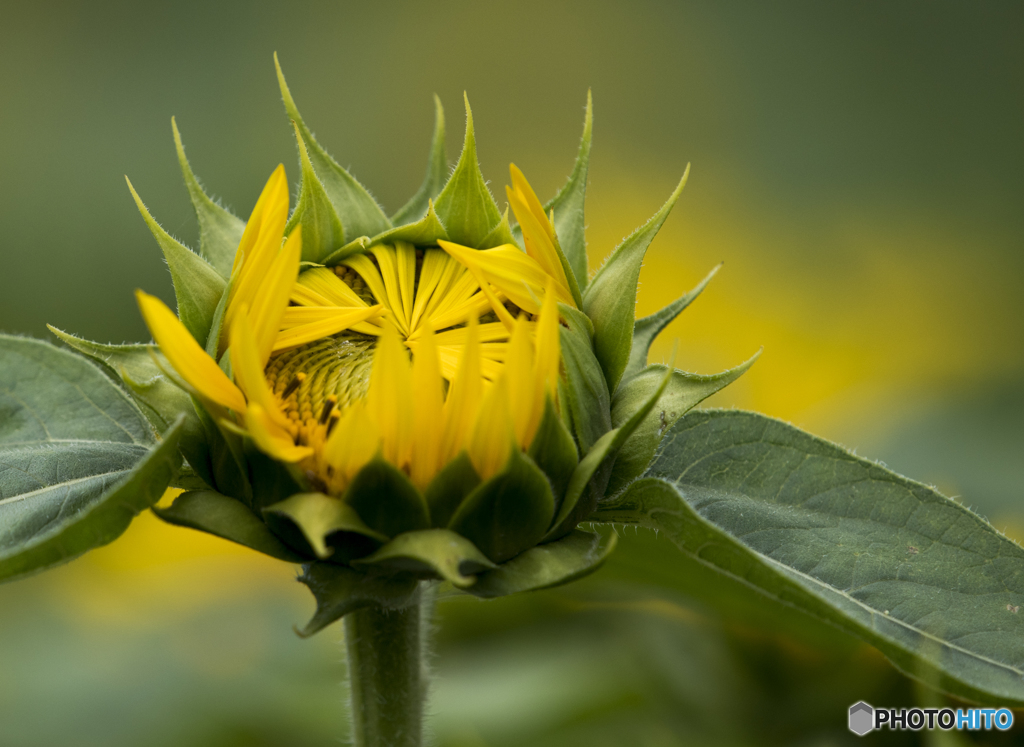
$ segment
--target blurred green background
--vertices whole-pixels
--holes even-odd
[[[502,207],[509,161],[521,166],[543,199],[554,193],[572,167],[588,86],[595,95],[595,131],[587,220],[592,267],[664,201],[688,162],[694,166],[683,198],[647,257],[638,311],[646,314],[692,286],[720,260],[726,265],[702,298],[670,327],[655,358],[680,339],[679,366],[699,372],[721,371],[765,346],[763,360],[712,404],[757,409],[827,436],[961,498],[1018,539],[1024,538],[1024,10],[1020,2],[737,2],[174,2],[6,2],[0,27],[0,252],[0,329],[46,337],[45,322],[92,339],[118,342],[146,337],[131,295],[136,286],[172,298],[166,268],[123,183],[127,173],[158,221],[188,244],[198,235],[173,150],[169,118],[175,114],[193,166],[208,188],[244,218],[277,162],[297,176],[292,135],[280,102],[271,56],[278,51],[296,100],[321,142],[393,212],[418,187],[426,161],[435,91],[447,106],[450,161],[461,146],[463,90],[473,103],[481,164]],[[848,744],[844,709],[857,700],[905,706],[929,697],[870,648],[783,608],[747,603],[698,568],[685,567],[665,540],[629,532],[605,570],[572,588],[492,602],[442,600],[431,727],[438,744],[471,747],[514,745]],[[333,745],[345,732],[340,627],[303,642],[289,632],[313,607],[290,567],[142,516],[121,541],[55,572],[0,588],[0,746]],[[877,742],[941,744],[909,734],[872,736]],[[1019,728],[988,745],[1024,739]]]

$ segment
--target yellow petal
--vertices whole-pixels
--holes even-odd
[[[412,375],[407,353],[394,326],[388,323],[376,346],[367,394],[367,404],[369,413],[380,429],[383,457],[400,469],[407,465],[411,456],[413,399],[412,388]]]
[[[256,403],[251,403],[245,415],[246,428],[255,443],[263,452],[280,461],[294,463],[313,455],[313,449],[305,446],[297,446],[288,433],[279,428],[260,404]]]
[[[476,416],[482,392],[481,359],[478,324],[474,317],[470,317],[467,332],[466,342],[462,348],[462,353],[457,372],[451,382],[444,409],[444,422],[441,431],[441,443],[440,464],[446,463],[455,457],[465,446]]]
[[[440,440],[438,431],[442,420],[443,398],[443,383],[435,338],[428,325],[415,351],[412,376],[414,408],[411,477],[414,484],[424,490],[439,469]]]
[[[289,295],[298,275],[302,244],[301,235],[301,225],[294,230],[278,253],[271,265],[249,312],[252,327],[263,366],[267,363],[272,352],[282,317],[288,304]]]
[[[390,310],[394,311],[393,300],[389,296],[377,267],[366,255],[358,254],[345,259],[342,264],[354,270],[363,280],[376,300]]]
[[[556,396],[559,376],[560,358],[560,328],[559,313],[554,292],[547,292],[537,323],[536,336],[535,379],[542,381],[544,389],[557,402]]]
[[[543,380],[537,382],[534,377],[533,344],[528,323],[522,315],[517,321],[504,362],[505,366],[501,378],[506,382],[508,401],[517,443],[522,448],[530,443],[539,425],[542,412],[544,384]]]
[[[170,309],[159,299],[138,290],[135,295],[143,317],[162,353],[181,376],[202,398],[239,413],[245,412],[246,404],[243,394],[205,351],[199,345]]]
[[[369,415],[365,401],[358,401],[347,408],[329,436],[324,447],[324,459],[336,473],[338,493],[340,492],[362,467],[376,455],[380,448],[380,432],[374,419]]]
[[[506,190],[510,205],[520,225],[527,254],[536,259],[543,269],[567,290],[569,285],[557,249],[557,235],[537,196],[521,171],[513,163],[510,167],[513,186]]]
[[[274,352],[321,339],[348,329],[363,332],[368,325],[367,320],[377,320],[384,307],[379,305],[373,307],[359,308],[347,308],[331,306],[313,307],[289,307],[285,310],[281,323],[281,329],[278,333],[273,346]],[[372,328],[379,334],[380,327],[376,326]]]
[[[232,373],[249,402],[250,406],[257,403],[272,421],[281,429],[287,431],[291,422],[286,418],[266,381],[264,371],[265,366],[260,359],[258,347],[245,311],[237,315],[230,333],[230,345],[229,350],[232,366]]]
[[[515,440],[514,427],[511,414],[507,379],[503,376],[489,387],[483,398],[467,446],[467,450],[474,467],[484,481],[500,472],[506,464]]]
[[[279,210],[279,206],[283,200],[286,215],[288,204],[288,192],[286,174],[283,164],[279,164],[270,177],[260,195],[243,232],[234,260],[232,275],[237,271],[244,258],[249,256],[264,223],[267,215],[275,215]]]
[[[345,306],[364,308],[369,305],[361,298],[343,281],[330,269],[316,266],[301,273],[293,290],[292,300],[304,305]]]

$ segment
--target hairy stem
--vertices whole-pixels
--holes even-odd
[[[423,708],[428,686],[428,673],[425,660],[427,619],[432,607],[429,601],[402,610],[388,611],[373,607],[358,610],[347,615],[344,620],[350,684],[353,744],[357,747],[420,747],[423,743]]]

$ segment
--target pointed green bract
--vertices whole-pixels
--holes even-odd
[[[381,208],[365,188],[332,158],[319,144],[303,120],[292,97],[275,53],[274,57],[280,89],[287,114],[293,120],[308,148],[310,159],[316,170],[325,192],[349,236],[376,235],[393,227]]]
[[[689,172],[689,165],[677,187],[662,208],[645,224],[624,240],[607,259],[587,288],[583,301],[583,310],[594,323],[595,332],[594,343],[595,353],[604,371],[609,390],[614,393],[630,359],[634,329],[636,294],[641,265],[648,246],[660,229],[685,186]]]
[[[521,242],[517,242],[509,223],[509,211],[507,207],[499,223],[483,238],[478,248],[482,249],[486,249],[510,244],[520,246]]]
[[[309,588],[317,601],[317,609],[313,617],[301,631],[297,631],[301,637],[308,637],[353,611],[367,607],[373,607],[386,610],[404,609],[418,603],[420,598],[418,581],[408,574],[393,576],[372,575],[356,571],[351,568],[330,563],[318,562],[304,566],[304,574],[297,579]]]
[[[920,484],[779,421],[758,414],[735,411],[707,411],[686,415],[666,435],[662,450],[644,478],[635,482],[619,497],[601,506],[595,520],[636,524],[659,530],[690,558],[750,588],[863,638],[886,654],[898,667],[932,685],[972,701],[1019,706],[1024,704],[1024,618],[1015,612],[1024,601],[1024,550],[965,507]]]
[[[354,509],[367,526],[388,537],[393,537],[404,532],[428,528],[430,524],[428,508],[424,498],[405,474],[380,457],[371,461],[358,472],[345,494],[344,501]]]
[[[435,122],[426,175],[420,188],[410,200],[391,217],[391,221],[394,225],[399,226],[418,220],[426,213],[430,201],[437,197],[443,188],[448,171],[445,143],[445,122],[443,108],[439,97],[435,94],[434,98],[435,108]]]
[[[370,547],[387,541],[387,537],[369,528],[350,506],[340,500],[321,493],[297,493],[262,510],[264,515],[276,534],[286,539],[290,539],[289,544],[302,549],[308,558],[313,553],[318,559],[326,559],[334,554],[334,547],[327,543],[328,536],[337,533],[356,534],[374,541]]]
[[[693,289],[659,311],[635,322],[631,352],[622,380],[627,381],[645,368],[652,342],[664,329],[671,322],[697,298],[722,266],[720,263]]]
[[[419,575],[436,575],[461,588],[471,586],[476,580],[474,574],[497,567],[466,538],[446,529],[436,528],[401,534],[369,556],[352,562],[355,567],[372,567],[410,572]]]
[[[572,475],[579,461],[577,449],[571,434],[556,411],[552,399],[547,399],[543,417],[528,451],[529,455],[546,475],[551,485],[555,501],[556,514],[561,504]]]
[[[449,529],[467,538],[495,563],[502,563],[536,544],[546,531],[554,512],[554,501],[548,480],[532,460],[517,448],[512,448],[507,465],[502,472],[483,483],[466,498],[449,522]]]
[[[452,242],[478,249],[492,230],[501,220],[501,214],[486,184],[478,163],[472,113],[466,96],[466,129],[463,149],[458,162],[449,180],[435,202],[435,209]]]
[[[699,375],[676,370],[661,364],[652,364],[620,387],[613,402],[612,417],[613,424],[636,422],[639,417],[635,430],[622,445],[618,453],[607,488],[609,494],[614,495],[625,487],[629,482],[643,474],[651,461],[665,433],[687,412],[705,399],[733,382],[746,372],[760,356],[759,351],[746,362],[734,368],[715,375]],[[664,391],[653,408],[648,407],[653,393],[660,387],[664,387]],[[665,386],[665,377],[668,372],[672,373]]]
[[[464,451],[442,468],[427,487],[425,496],[429,509],[432,526],[438,528],[448,526],[452,516],[465,499],[480,484],[481,480],[467,453]]]
[[[169,267],[177,301],[178,315],[185,326],[201,346],[205,346],[212,323],[215,310],[225,290],[226,281],[207,261],[169,235],[153,218],[126,176],[127,184],[141,214],[160,246]]]
[[[592,327],[588,318],[576,309],[559,303],[560,314],[567,326],[560,327],[560,336],[562,360],[565,371],[565,391],[574,431],[582,453],[587,453],[600,437],[610,429],[610,397],[600,364],[594,354],[591,339]]]
[[[591,93],[588,89],[584,128],[574,168],[567,182],[544,207],[546,212],[554,211],[554,225],[560,246],[581,291],[585,290],[588,282],[588,275],[585,233],[585,200],[592,136],[593,118]]]
[[[267,526],[240,501],[211,490],[196,490],[183,493],[176,497],[172,505],[165,508],[153,507],[153,512],[167,523],[200,531],[231,541],[275,558],[289,562],[301,562],[308,559],[291,550],[274,535]]]
[[[230,277],[235,254],[245,227],[245,222],[212,200],[201,187],[187,160],[181,138],[174,118],[172,117],[172,127],[179,163],[200,228],[200,252],[224,278]]]
[[[553,587],[574,581],[596,571],[615,548],[618,537],[614,532],[605,531],[600,534],[577,529],[556,542],[534,547],[493,570],[481,575],[473,586],[466,589],[469,593],[482,598],[491,598]]]
[[[310,160],[307,148],[297,124],[293,122],[300,159],[302,180],[298,202],[285,227],[285,235],[289,235],[298,225],[302,226],[302,260],[309,262],[320,262],[344,244],[345,235],[343,225],[328,197]]]
[[[335,266],[352,255],[362,253],[368,249],[379,244],[403,241],[419,246],[435,245],[438,240],[445,240],[449,238],[434,209],[432,203],[428,202],[427,214],[417,222],[396,227],[374,237],[359,237],[341,247],[322,260],[322,265]]]

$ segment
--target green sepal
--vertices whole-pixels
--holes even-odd
[[[298,124],[293,121],[301,167],[301,186],[297,204],[285,227],[285,235],[289,235],[298,226],[302,226],[302,260],[309,262],[320,262],[335,251],[345,243],[345,233],[343,224],[329,199],[319,178],[310,160],[307,147],[300,132]]]
[[[308,488],[306,481],[293,466],[275,459],[262,451],[247,434],[239,436],[242,449],[242,464],[247,470],[248,483],[251,487],[253,511],[258,512]]]
[[[353,611],[367,607],[374,607],[387,610],[403,609],[417,604],[420,599],[418,580],[410,574],[380,575],[356,571],[351,568],[331,563],[317,562],[303,566],[304,574],[297,579],[309,588],[316,600],[317,608],[312,618],[303,629],[296,631],[300,637],[308,637]]]
[[[188,453],[184,454],[190,463],[211,486],[219,492],[238,499],[253,509],[253,492],[248,476],[248,469],[245,461],[243,439],[239,434],[223,427],[193,395],[193,405],[204,431],[207,461],[205,469],[201,469],[196,463],[192,462]]]
[[[366,525],[383,535],[393,537],[404,532],[429,528],[430,524],[429,513],[425,499],[405,474],[380,457],[372,460],[358,472],[345,493],[344,501],[353,508]]]
[[[231,294],[231,289],[236,278],[232,277],[228,281],[223,294],[214,312],[208,337],[205,347],[205,352],[216,361],[223,353],[221,346],[221,341],[223,330],[223,324]],[[225,337],[225,349],[227,344]]]
[[[132,344],[116,345],[99,343],[82,339],[47,324],[51,332],[70,347],[99,363],[117,380],[121,380],[157,432],[164,430],[181,414],[185,414],[197,423],[189,395],[168,379],[154,361],[151,355],[156,352],[156,346],[151,344]]]
[[[503,563],[537,543],[544,535],[554,514],[554,500],[548,479],[531,459],[513,446],[507,463],[502,472],[487,480],[474,490],[457,509],[450,522],[448,528],[469,539],[489,558],[496,563]]]
[[[431,201],[428,206],[426,215],[417,222],[394,228],[374,237],[361,236],[341,247],[323,260],[323,264],[327,266],[337,265],[352,255],[362,253],[368,249],[379,244],[403,241],[419,246],[435,245],[438,240],[446,240],[448,236],[435,211]]]
[[[617,535],[611,531],[597,533],[576,529],[558,541],[534,547],[489,572],[479,575],[476,584],[465,590],[478,597],[491,598],[522,592],[544,589],[574,581],[596,571],[614,549],[617,543]]]
[[[308,148],[310,159],[315,168],[326,194],[349,235],[356,236],[365,235],[372,236],[388,230],[392,225],[381,208],[367,190],[331,157],[318,143],[300,115],[286,82],[276,54],[274,58],[280,89],[287,114],[293,120]]]
[[[465,499],[480,485],[481,479],[474,467],[467,453],[463,451],[440,470],[427,487],[425,495],[433,527],[447,527],[452,516]]]
[[[554,210],[554,225],[559,244],[569,267],[581,292],[587,288],[588,274],[585,234],[585,216],[584,211],[593,123],[592,100],[591,90],[588,91],[584,127],[577,156],[573,170],[567,182],[544,207],[546,214]]]
[[[479,249],[486,249],[510,244],[521,248],[521,242],[518,242],[510,227],[509,218],[509,209],[506,207],[500,221],[484,238],[480,243]]]
[[[557,513],[562,503],[572,475],[579,462],[577,448],[570,432],[557,412],[551,399],[547,397],[541,422],[528,450],[529,455],[544,473],[550,482],[555,500],[555,512]]]
[[[591,341],[592,326],[590,320],[581,312],[564,304],[559,304],[560,314],[565,324],[560,329],[561,352],[565,374],[565,392],[581,453],[586,453],[611,426],[609,392],[600,363],[595,356]]]
[[[467,117],[464,144],[459,160],[450,178],[435,202],[435,208],[441,221],[447,229],[451,242],[478,249],[484,240],[501,219],[501,214],[488,188],[480,169],[477,157],[472,115],[467,96],[464,96]]]
[[[572,474],[565,499],[545,540],[555,539],[566,534],[595,510],[600,499],[604,496],[610,477],[615,456],[643,421],[650,413],[664,392],[671,378],[672,367],[666,367],[659,382],[651,390],[646,392],[646,398],[623,424],[603,436],[586,455]],[[580,501],[586,489],[588,499]]]
[[[231,275],[235,255],[244,230],[245,222],[217,203],[206,194],[192,170],[186,156],[176,121],[172,116],[172,127],[177,154],[182,173],[199,226],[200,234],[200,253],[225,279]]]
[[[699,375],[676,370],[672,371],[666,388],[653,409],[647,408],[653,392],[665,382],[665,374],[671,369],[661,364],[652,364],[620,387],[613,401],[612,417],[613,425],[636,421],[639,415],[641,421],[618,452],[607,488],[608,495],[614,495],[646,470],[652,459],[664,434],[688,411],[705,399],[733,382],[749,369],[760,355],[760,351],[741,365],[715,375]]]
[[[126,181],[141,214],[160,246],[169,267],[176,296],[178,316],[201,347],[205,346],[216,308],[226,287],[226,281],[207,261],[169,235],[153,218],[126,176]]]
[[[627,381],[641,372],[647,364],[650,347],[654,339],[686,308],[697,298],[722,266],[720,263],[693,289],[657,312],[635,321],[632,346],[628,363],[622,377],[622,381]]]
[[[620,381],[630,358],[634,329],[636,297],[640,270],[647,248],[664,223],[686,184],[689,172],[688,166],[676,189],[658,212],[645,224],[624,240],[607,259],[588,286],[583,299],[583,310],[595,325],[594,349],[604,371],[609,391],[614,392]]]
[[[149,450],[142,449],[134,462],[115,465],[106,456],[92,464],[86,452],[75,453],[70,446],[64,446],[63,464],[35,484],[43,487],[18,496],[18,500],[43,500],[46,493],[52,493],[55,499],[46,522],[36,530],[26,534],[26,508],[12,520],[5,517],[3,530],[0,534],[0,581],[7,581],[64,563],[92,549],[108,544],[120,536],[139,513],[157,503],[168,485],[172,482],[181,463],[177,445],[182,423],[179,419],[164,435],[162,440]],[[111,471],[104,474],[84,474],[62,486],[55,485],[57,473],[68,469],[84,466],[109,465]],[[23,448],[20,454],[8,452],[4,456],[4,470],[23,470],[28,475],[33,467],[38,473],[41,454],[26,464],[18,464],[17,456],[29,456]],[[11,498],[9,481],[5,479],[3,498]],[[47,485],[45,479],[54,481]]]
[[[393,225],[400,226],[418,220],[425,215],[429,204],[441,191],[444,185],[448,168],[445,144],[445,124],[444,111],[439,97],[435,93],[434,97],[435,109],[435,122],[425,178],[419,189],[413,197],[390,218]]]
[[[161,519],[170,524],[204,532],[249,548],[261,553],[284,561],[301,563],[308,560],[310,556],[303,556],[293,551],[274,535],[268,527],[251,510],[238,500],[211,490],[193,490],[178,495],[170,506],[162,508],[154,505],[151,510]]]
[[[274,533],[306,556],[345,562],[368,553],[388,541],[387,537],[369,528],[360,518],[353,508],[339,499],[320,493],[298,493],[263,509],[264,517]]]
[[[352,565],[356,567],[374,567],[408,572],[423,577],[439,576],[460,588],[470,587],[476,580],[475,574],[497,567],[468,539],[447,529],[436,528],[401,534],[369,556],[353,561]]]

